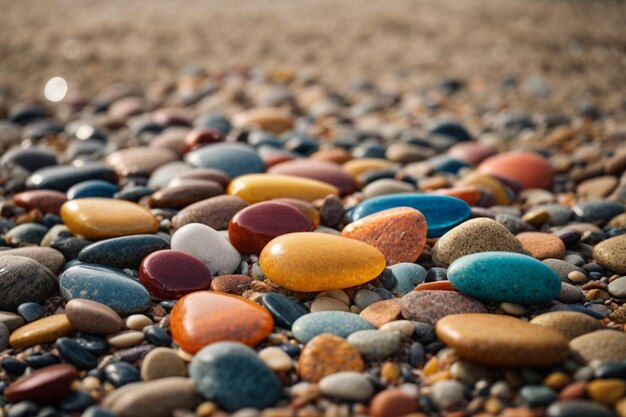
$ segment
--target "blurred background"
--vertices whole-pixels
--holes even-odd
[[[509,82],[521,83],[528,94],[513,98],[523,106],[542,106],[556,111],[584,100],[610,108],[623,107],[626,88],[626,4],[622,1],[457,0],[317,1],[193,0],[182,1],[162,0],[138,1],[62,0],[52,1],[0,0],[0,95],[12,99],[42,99],[45,83],[54,76],[67,80],[69,93],[93,94],[106,84],[121,80],[137,83],[143,86],[166,84],[187,66],[200,66],[213,75],[232,68],[295,69],[339,83],[392,76],[407,80],[417,87],[438,83],[445,79],[460,79],[477,89]]]

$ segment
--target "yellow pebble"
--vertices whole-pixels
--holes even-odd
[[[217,405],[211,401],[207,401],[202,403],[196,408],[196,415],[200,417],[210,416],[212,414],[217,410]]]
[[[423,375],[425,376],[429,376],[435,374],[439,369],[439,362],[437,358],[433,357],[426,363],[423,369]]]
[[[626,393],[626,381],[619,379],[599,379],[590,382],[587,386],[587,392],[590,398],[597,401],[610,405],[614,404],[618,401],[623,398]]]
[[[494,397],[489,397],[485,403],[484,408],[485,411],[493,415],[495,415],[499,414],[502,410],[503,406],[501,402],[498,398]]]
[[[559,390],[569,384],[570,380],[569,376],[561,372],[553,372],[544,379],[543,384],[555,390]]]
[[[398,380],[401,376],[401,372],[400,368],[396,363],[390,362],[385,362],[381,369],[381,377],[388,381],[394,381]]]
[[[615,405],[615,409],[619,417],[626,417],[626,398],[621,400]]]

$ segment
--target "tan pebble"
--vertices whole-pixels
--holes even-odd
[[[287,408],[272,408],[266,409],[261,412],[260,417],[293,417],[294,415],[294,411],[289,407],[285,407]]]
[[[144,328],[148,326],[153,324],[153,321],[148,317],[142,314],[136,314],[129,316],[126,320],[125,324],[128,329],[140,331]]]
[[[191,362],[193,359],[194,355],[186,351],[181,348],[178,348],[176,352],[178,357],[179,357],[185,361],[186,362]]]
[[[280,372],[287,371],[293,368],[293,361],[291,357],[283,350],[277,347],[267,347],[258,353],[259,358],[265,362],[273,371]]]
[[[485,411],[491,414],[496,415],[502,411],[503,405],[501,401],[498,398],[494,397],[489,397],[485,403],[484,408]]]
[[[346,312],[350,311],[350,307],[341,301],[334,298],[328,297],[317,297],[312,303],[310,309],[311,313],[326,311],[342,311]]]
[[[359,314],[361,313],[361,309],[355,305],[351,305],[353,306],[350,306],[350,312],[354,313],[355,314]]]
[[[205,417],[209,416],[214,413],[218,409],[217,405],[213,402],[209,401],[205,401],[198,406],[195,411],[197,416],[200,417]]]
[[[68,319],[73,326],[80,331],[92,334],[108,334],[120,331],[123,327],[123,322],[119,315],[109,307],[103,304],[93,301],[85,299],[73,299],[68,301],[65,307],[65,313]]]
[[[546,208],[541,210],[536,210],[525,214],[522,218],[523,221],[530,224],[535,227],[539,228],[550,219],[550,213]]]
[[[570,383],[570,379],[568,375],[562,372],[553,372],[544,379],[543,384],[555,390],[559,390],[561,389]]]
[[[107,338],[108,343],[112,346],[118,348],[126,348],[134,346],[140,343],[144,340],[144,336],[143,332],[138,331],[134,330],[127,330],[112,335]]]
[[[504,302],[499,305],[499,306],[502,311],[510,315],[517,316],[523,316],[527,311],[526,307],[523,306],[515,303],[508,302]]]
[[[626,417],[626,398],[625,398],[621,400],[615,405],[615,409],[617,412],[619,417]]]
[[[184,360],[181,359],[174,350],[163,347],[159,347],[149,352],[143,360],[141,367],[141,376],[142,380],[147,381],[168,377],[177,376],[183,377],[187,375],[187,366]]]
[[[101,383],[99,379],[93,376],[89,376],[84,379],[83,379],[82,383],[84,388],[89,391],[98,389],[101,387]]]
[[[609,293],[605,291],[598,289],[591,289],[585,293],[585,297],[589,300],[596,300],[600,299],[603,300],[607,300],[611,298]]]
[[[598,379],[590,382],[587,386],[587,392],[590,398],[608,405],[613,405],[619,400],[623,398],[626,393],[626,381],[619,379]]]
[[[587,278],[585,274],[579,271],[570,271],[572,272],[568,273],[567,278],[571,281],[575,283],[582,283],[587,282]]]
[[[340,290],[327,290],[319,293],[316,297],[317,298],[325,297],[329,297],[337,300],[341,302],[346,305],[350,305],[350,299],[346,293],[344,291]]]
[[[385,300],[374,303],[365,308],[364,310],[359,313],[360,317],[372,323],[378,328],[385,324],[396,320],[400,317],[402,310],[400,303],[396,298],[391,300]]]
[[[532,319],[530,323],[552,328],[571,340],[582,335],[600,329],[600,324],[597,320],[583,313],[570,311],[556,311],[542,314]]]
[[[385,362],[381,368],[381,378],[389,382],[394,382],[401,378],[401,371],[399,365],[393,362]]]
[[[407,320],[397,320],[385,324],[380,327],[380,331],[389,331],[396,332],[400,333],[403,337],[407,337],[407,338],[412,336],[415,330],[415,325],[411,321]]]

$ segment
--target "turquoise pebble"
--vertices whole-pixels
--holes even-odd
[[[305,344],[314,337],[324,333],[330,333],[345,338],[356,331],[375,329],[374,325],[355,314],[346,312],[334,311],[326,311],[307,314],[296,320],[292,327],[292,331],[296,339]]]
[[[414,290],[416,286],[424,282],[428,271],[420,265],[412,263],[404,262],[388,267],[395,279],[395,285],[390,291],[397,296],[403,296]]]
[[[75,199],[93,197],[112,198],[113,196],[119,189],[116,185],[106,181],[98,180],[88,180],[76,184],[69,188],[66,194],[68,199]]]

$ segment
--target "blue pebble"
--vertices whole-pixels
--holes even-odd
[[[158,346],[170,346],[172,342],[171,336],[162,328],[158,325],[154,324],[156,325],[151,325],[144,328],[143,332],[147,341],[152,344]]]
[[[99,241],[84,247],[78,254],[78,260],[85,263],[104,265],[121,269],[125,268],[138,269],[143,259],[150,254],[157,251],[170,248],[169,242],[163,236],[148,234],[142,234],[138,235],[124,236]]]
[[[106,181],[98,180],[87,180],[74,185],[68,189],[66,195],[69,200],[92,197],[112,198],[115,193],[119,191],[119,189],[116,185]]]
[[[216,143],[218,144],[207,145],[188,153],[185,157],[186,162],[196,167],[220,169],[225,172],[232,178],[246,174],[257,173],[261,173],[265,171],[265,164],[252,147],[239,143]]]
[[[34,223],[26,223],[15,226],[5,234],[5,239],[14,245],[26,245],[30,244],[34,245],[38,245],[49,230],[45,225]]]
[[[26,183],[28,188],[45,189],[55,190],[65,192],[72,186],[78,183],[89,180],[102,180],[114,183],[117,183],[117,175],[113,169],[103,164],[95,163],[89,163],[80,167],[70,166],[55,166],[43,168],[36,171],[28,178]]]
[[[44,309],[40,304],[33,302],[26,302],[19,305],[17,309],[18,314],[27,322],[31,322],[43,317],[44,313]]]
[[[448,278],[452,285],[460,291],[483,301],[498,302],[510,302],[527,305],[548,302],[558,295],[561,289],[561,281],[558,275],[545,264],[529,256],[508,252],[483,252],[463,256],[452,263],[447,272]]]
[[[448,173],[457,174],[460,169],[466,168],[470,168],[472,165],[464,161],[445,155],[439,155],[429,159],[428,162],[432,165],[433,169],[439,172],[444,172]]]
[[[308,312],[303,306],[291,299],[282,295],[275,293],[265,293],[262,299],[262,302],[264,306],[273,317],[277,326],[287,329],[291,329],[295,321],[299,318],[307,314]]]
[[[74,340],[68,337],[62,337],[56,340],[56,347],[62,359],[66,362],[74,366],[80,370],[89,370],[97,367],[97,359],[86,349]]]
[[[464,126],[460,123],[455,121],[449,120],[444,120],[436,123],[432,126],[429,132],[432,136],[433,134],[446,136],[454,139],[459,142],[464,141],[468,141],[472,139],[471,135]]]
[[[532,407],[537,407],[546,406],[552,403],[556,399],[556,394],[553,390],[548,387],[540,385],[525,385],[520,391],[520,395],[523,401]]]
[[[292,326],[292,331],[296,339],[303,343],[306,343],[313,338],[323,333],[330,333],[346,339],[352,333],[362,330],[375,330],[375,326],[354,313],[335,311],[326,311],[307,314],[299,318]]]
[[[376,197],[365,201],[361,203],[352,210],[350,214],[351,221],[356,221],[368,215],[387,209],[399,207],[410,207],[419,210],[426,218],[428,229],[428,237],[440,237],[451,229],[469,218],[471,213],[470,206],[462,200],[453,197],[425,194],[409,193],[411,194],[401,194]]]
[[[390,291],[397,296],[403,296],[414,290],[416,286],[424,282],[428,271],[420,265],[412,263],[404,262],[393,265],[389,267],[396,281],[396,285]]]
[[[58,407],[61,411],[72,413],[82,411],[95,404],[95,400],[87,393],[82,391],[72,391],[64,398],[59,402]]]

